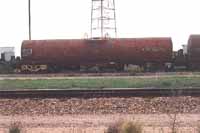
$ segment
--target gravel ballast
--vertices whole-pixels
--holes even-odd
[[[53,99],[0,99],[0,115],[8,116],[9,115],[27,115],[31,116],[38,115],[55,115],[78,114],[113,114],[117,113],[130,114],[152,114],[175,113],[200,113],[200,97],[194,97],[186,96],[188,97],[178,97],[166,97],[144,98],[133,97],[131,98],[101,98],[81,99],[75,98],[67,99],[69,98]]]

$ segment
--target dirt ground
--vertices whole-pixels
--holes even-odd
[[[121,114],[109,114],[105,115],[71,115],[55,116],[49,115],[51,116],[0,116],[0,133],[8,133],[8,130],[11,124],[16,123],[22,128],[22,133],[104,133],[109,125],[115,122],[120,121],[132,121],[137,122],[141,124],[143,128],[143,133],[170,133],[170,130],[172,127],[175,116],[175,114],[147,114],[149,115],[137,114],[138,115],[130,114],[123,115]],[[197,131],[200,121],[200,114],[177,114],[176,117],[175,125],[178,129],[178,133],[199,133]]]

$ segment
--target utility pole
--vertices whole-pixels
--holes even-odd
[[[31,0],[28,0],[28,11],[29,25],[29,40],[31,40]]]
[[[104,32],[103,34],[103,29],[104,25],[102,24],[104,23],[103,20],[104,22],[103,17],[103,8],[104,10],[103,4],[103,0],[101,0],[101,7],[100,5],[101,13],[100,17],[101,25],[101,37],[102,39]]]

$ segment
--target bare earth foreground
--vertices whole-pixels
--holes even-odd
[[[157,115],[157,114],[142,115],[136,114],[138,115],[130,114],[125,115],[119,114],[111,114],[109,115],[75,115],[53,116],[1,116],[0,123],[0,133],[8,133],[8,129],[11,123],[20,121],[22,129],[23,132],[28,133],[104,133],[109,125],[114,122],[117,121],[128,120],[132,121],[136,121],[142,124],[143,126],[143,132],[146,133],[170,133],[170,130],[172,126],[172,115],[161,114]],[[198,123],[200,120],[200,115],[194,114],[180,114],[182,115],[177,115],[177,123],[176,125],[179,130],[180,133],[197,133]]]
[[[23,132],[30,133],[104,133],[110,124],[114,123],[118,121],[132,121],[140,123],[143,127],[143,133],[169,133],[173,125],[179,130],[179,133],[197,133],[200,122],[200,98],[187,96],[188,97],[179,96],[181,97],[166,97],[144,98],[139,97],[123,98],[102,98],[80,99],[76,98],[48,99],[0,99],[0,133],[8,133],[8,130],[11,124],[15,123],[19,124]]]

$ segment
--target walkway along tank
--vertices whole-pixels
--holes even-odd
[[[109,67],[114,67],[118,70],[123,70],[124,66],[133,65],[138,65],[145,68],[150,68],[150,67],[162,69],[171,63],[172,51],[172,42],[171,38],[119,38],[115,39],[79,39],[57,40],[30,40],[23,41],[21,49],[21,55],[22,59],[21,66],[21,70],[24,71],[35,72],[51,70],[70,69],[80,69],[81,66],[88,67],[96,67],[100,68]]]

